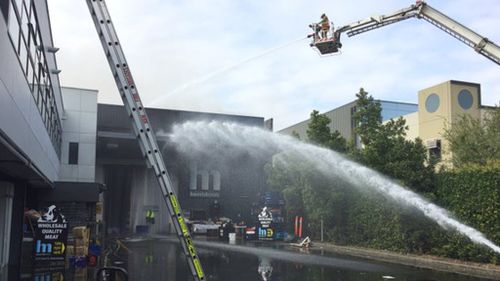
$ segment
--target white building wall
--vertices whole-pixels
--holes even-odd
[[[97,90],[93,90],[63,87],[62,92],[63,100],[65,108],[63,118],[63,126],[62,144],[60,181],[91,182],[95,182],[95,175],[97,120]],[[69,164],[69,142],[78,143],[78,164]]]
[[[36,167],[49,181],[56,181],[59,173],[59,159],[30,90],[18,57],[14,49],[13,44],[8,33],[8,28],[5,20],[0,12],[0,132],[8,137],[17,147],[20,151],[30,159],[32,165]],[[42,34],[50,33],[48,18],[41,16],[38,17]],[[45,52],[48,59],[48,65],[50,69],[56,69],[54,54]],[[44,7],[47,1],[36,1],[41,11]],[[54,94],[57,101],[59,95],[57,85],[54,85]],[[51,45],[50,34],[46,41],[46,45]],[[57,77],[52,77],[55,82]],[[55,105],[59,108],[61,104]]]

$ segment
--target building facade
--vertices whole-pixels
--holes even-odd
[[[345,139],[349,140],[354,138],[354,133],[355,123],[352,117],[356,109],[356,102],[354,101],[324,113],[332,121],[329,125],[331,132],[338,131]],[[382,111],[381,113],[383,122],[403,115],[414,113],[418,111],[418,108],[417,104],[380,100]],[[308,119],[283,129],[278,132],[280,133],[290,135],[297,133],[301,139],[307,140],[307,132],[310,119]]]
[[[23,224],[25,203],[28,196],[38,190],[52,188],[59,175],[62,135],[62,99],[55,56],[46,1],[29,1],[1,1],[0,30],[0,199],[0,265],[3,279],[13,280],[20,265],[23,236]]]
[[[263,190],[265,185],[264,172],[264,163],[243,155],[239,159],[228,160],[236,163],[218,163],[211,158],[208,151],[206,156],[193,158],[179,153],[174,146],[169,143],[168,137],[173,125],[189,121],[227,121],[264,128],[264,118],[256,117],[161,109],[147,109],[149,119],[156,133],[156,137],[164,157],[166,166],[182,207],[188,217],[190,212],[203,210],[208,213],[212,204],[216,201],[220,207],[220,215],[236,220],[250,220],[251,203],[257,200],[257,194]],[[99,104],[98,115],[97,167],[96,171],[97,181],[105,183],[107,189],[105,201],[105,218],[108,233],[140,233],[147,225],[150,233],[167,233],[172,231],[168,211],[153,172],[147,166],[123,106]],[[146,216],[149,209],[155,213],[155,224],[148,225]]]
[[[25,252],[29,258],[33,245],[33,233],[25,213],[29,210],[40,210],[53,204],[57,205],[68,220],[75,224],[89,224],[93,219],[90,206],[99,200],[99,186],[95,181],[95,160],[97,105],[97,92],[93,91],[65,88],[61,88],[56,58],[58,48],[54,47],[47,4],[47,1],[22,0],[0,1],[0,198],[0,280],[18,280]]]
[[[481,105],[481,89],[480,84],[453,80],[449,80],[434,86],[429,87],[418,92],[418,106],[419,104],[418,116],[402,116],[408,120],[414,120],[410,124],[409,135],[416,135],[425,142],[428,148],[430,153],[441,159],[444,165],[451,166],[452,153],[450,152],[448,142],[442,137],[446,128],[452,128],[455,121],[462,115],[468,115],[476,119],[480,120],[485,117],[487,111],[491,110],[491,107]]]
[[[382,109],[381,113],[383,122],[400,117],[404,118],[409,128],[406,138],[412,140],[419,137],[428,148],[430,154],[438,157],[443,165],[451,165],[451,154],[448,143],[443,137],[444,132],[446,128],[451,128],[459,116],[466,114],[477,119],[485,118],[487,112],[491,107],[481,105],[481,89],[480,84],[454,80],[450,80],[418,91],[418,104],[384,101],[379,101]],[[354,129],[356,125],[352,117],[356,109],[355,100],[336,109],[323,113],[332,120],[329,127],[333,131],[338,130],[346,140],[355,139]],[[291,135],[294,131],[303,139],[307,139],[308,119],[279,131],[281,133]]]

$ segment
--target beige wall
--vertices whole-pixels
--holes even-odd
[[[418,112],[416,112],[402,116],[406,121],[406,125],[410,128],[407,132],[406,139],[411,140],[415,140],[418,136],[419,138],[419,115]]]
[[[419,109],[418,114],[419,123],[418,130],[420,138],[425,142],[434,139],[441,139],[442,157],[443,163],[447,164],[451,163],[451,155],[448,144],[443,138],[445,128],[452,126],[457,117],[464,114],[468,114],[476,118],[480,118],[480,85],[472,83],[451,80],[419,91],[418,98]],[[467,90],[470,94],[472,98],[472,104],[469,109],[464,109],[459,102],[459,95],[462,90]],[[428,107],[431,95],[436,95],[439,100],[439,104],[434,112],[430,112]]]
[[[481,106],[481,99],[480,84],[453,80],[449,80],[422,90],[418,92],[418,111],[413,113],[402,116],[406,120],[409,130],[407,133],[407,139],[412,140],[418,137],[423,140],[424,146],[428,141],[437,140],[441,140],[441,156],[444,165],[451,165],[451,155],[448,144],[443,137],[445,129],[453,126],[453,122],[461,115],[467,114],[474,118],[479,118],[484,119],[486,113],[489,109]],[[337,130],[348,140],[352,138],[351,119],[351,108],[355,105],[355,101],[325,113],[332,120],[331,127],[332,131]],[[286,134],[291,134],[293,130],[300,134],[301,139],[307,139],[307,127],[309,120],[307,120],[280,131],[280,133]],[[469,108],[465,108],[460,104],[459,99],[460,93],[465,90],[468,91],[471,103]],[[439,102],[434,111],[430,112],[425,104],[429,98],[433,94],[438,98]],[[461,94],[467,96],[467,92]]]

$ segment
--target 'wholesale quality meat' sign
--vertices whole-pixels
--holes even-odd
[[[35,261],[64,261],[65,257],[65,253],[68,234],[68,226],[64,217],[54,204],[46,209],[38,220],[35,229],[34,245],[33,254]]]

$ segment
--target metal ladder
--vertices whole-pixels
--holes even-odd
[[[153,168],[165,201],[187,260],[190,269],[195,281],[206,280],[201,264],[193,243],[192,238],[187,227],[178,201],[156,140],[147,115],[140,98],[130,70],[106,5],[105,0],[86,0],[100,40],[128,115],[133,126],[132,126],[142,152],[147,161],[148,166]]]

